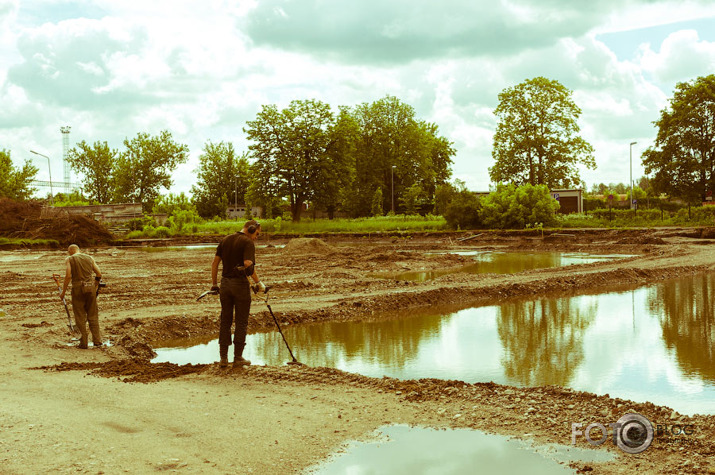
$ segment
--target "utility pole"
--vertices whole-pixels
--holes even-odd
[[[632,172],[632,149],[633,145],[638,144],[635,141],[630,143],[630,156],[629,160],[630,164],[630,209],[634,209],[633,183]]]
[[[49,182],[50,188],[50,205],[53,206],[53,191],[51,173],[50,158],[47,156],[33,150],[30,150],[30,152],[36,155],[41,156],[47,159],[48,163]]]
[[[395,214],[395,210],[394,191],[394,170],[396,167],[394,164],[391,168],[391,210],[393,215]]]
[[[60,130],[62,134],[63,144],[63,156],[64,172],[65,192],[68,200],[71,189],[70,188],[70,165],[68,161],[69,141],[70,126],[61,126]]]

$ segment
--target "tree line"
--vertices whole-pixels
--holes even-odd
[[[282,203],[288,204],[293,220],[299,220],[306,204],[332,214],[340,210],[354,217],[377,215],[397,208],[403,212],[412,212],[434,203],[435,212],[445,213],[449,202],[443,198],[456,196],[465,191],[458,182],[450,182],[452,165],[456,150],[448,139],[440,135],[437,125],[418,119],[413,108],[393,96],[351,107],[341,106],[335,111],[327,104],[317,100],[295,100],[283,109],[267,104],[242,128],[250,143],[247,151],[237,152],[231,142],[206,142],[200,155],[191,201],[202,217],[222,216],[231,202],[263,207],[269,215],[279,212]],[[572,92],[557,81],[538,76],[501,91],[495,114],[497,121],[492,150],[493,165],[488,171],[494,184],[544,186],[551,189],[583,186],[578,167],[596,168],[593,147],[581,137],[578,121],[582,112],[573,99]],[[648,184],[648,194],[665,194],[691,202],[703,201],[713,190],[715,175],[715,74],[676,85],[674,96],[654,124],[659,129],[654,143],[641,157],[647,173],[654,177]],[[167,130],[154,137],[142,132],[132,140],[124,139],[124,150],[111,149],[106,142],[78,143],[67,156],[73,169],[82,175],[86,197],[99,202],[140,201],[150,211],[163,188],[171,187],[171,173],[188,158],[188,146],[175,142]],[[28,162],[21,168],[12,168],[9,151],[0,151],[0,195],[21,198],[33,193],[27,182],[38,170]],[[601,183],[598,191],[621,191]]]

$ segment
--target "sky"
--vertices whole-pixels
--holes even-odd
[[[417,118],[438,124],[440,134],[454,143],[453,177],[464,181],[469,189],[481,191],[489,189],[492,140],[496,125],[494,113],[500,92],[538,75],[557,80],[573,92],[573,99],[583,112],[578,121],[582,136],[594,146],[597,170],[580,170],[589,189],[594,183],[628,183],[631,170],[635,181],[644,174],[639,155],[656,139],[655,122],[679,83],[715,73],[715,2],[640,0],[262,0],[258,1],[113,0],[0,0],[0,149],[9,149],[16,167],[29,158],[40,170],[37,179],[63,180],[61,126],[70,126],[69,143],[107,141],[112,148],[123,149],[123,140],[144,131],[154,135],[165,129],[190,148],[190,159],[176,170],[171,193],[190,192],[205,142],[231,141],[240,153],[249,147],[243,128],[268,103],[283,108],[295,99],[318,99],[336,108],[372,102],[391,94],[415,108]],[[50,161],[33,153],[31,149],[50,157]]]

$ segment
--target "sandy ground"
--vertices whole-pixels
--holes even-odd
[[[209,288],[213,248],[148,252],[116,247],[89,250],[103,271],[108,286],[100,297],[100,320],[109,348],[81,350],[70,345],[65,316],[51,275],[63,270],[64,252],[48,250],[0,252],[0,378],[0,473],[78,472],[99,473],[164,471],[235,473],[294,473],[316,464],[350,440],[365,439],[380,425],[398,423],[435,427],[465,427],[552,443],[571,444],[571,422],[615,421],[626,412],[639,412],[653,421],[695,426],[687,445],[656,438],[649,449],[638,455],[625,454],[608,442],[596,449],[616,454],[615,462],[571,464],[580,473],[672,472],[683,473],[715,473],[715,415],[683,416],[669,408],[558,388],[516,388],[489,383],[467,384],[457,381],[375,379],[326,368],[253,366],[244,370],[220,369],[215,365],[150,364],[151,345],[162,339],[217,334],[218,303],[213,296],[196,303],[196,296]],[[715,245],[710,230],[666,229],[642,231],[569,231],[547,236],[488,232],[460,242],[470,234],[430,234],[405,237],[374,236],[288,241],[275,235],[263,241],[257,257],[261,279],[272,287],[275,314],[285,325],[324,321],[399,318],[393,309],[412,310],[437,305],[446,309],[489,304],[528,295],[567,295],[611,289],[620,285],[644,285],[668,278],[715,270]],[[390,281],[371,277],[376,272],[458,268],[471,260],[459,255],[424,255],[428,250],[466,249],[494,250],[552,250],[636,254],[623,260],[501,275],[452,274],[424,283]],[[271,330],[272,323],[264,305],[254,305],[249,332]]]

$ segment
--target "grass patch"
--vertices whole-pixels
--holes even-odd
[[[352,219],[318,219],[314,220],[308,219],[296,222],[279,218],[263,220],[259,220],[263,233],[313,234],[328,233],[358,233],[391,232],[439,231],[448,229],[446,221],[443,217],[430,215],[422,216],[397,215],[388,216]],[[139,230],[131,231],[126,235],[124,239],[149,238],[211,234],[229,234],[240,230],[246,221],[242,219],[237,221],[212,221],[188,223],[181,226],[159,227],[148,225]]]
[[[662,211],[654,209],[637,211],[616,209],[612,211],[601,209],[584,214],[557,215],[558,227],[565,228],[634,228],[641,227],[645,228],[675,226],[715,226],[715,209],[694,207],[689,214],[686,208],[676,212]]]
[[[34,239],[16,238],[12,238],[0,237],[0,247],[33,247],[37,246],[46,247],[59,247],[59,241],[52,239]]]
[[[435,231],[447,229],[446,220],[440,216],[421,216],[398,215],[351,219],[327,219],[303,220],[299,222],[285,221],[279,218],[268,220],[259,220],[263,232],[276,233],[310,234],[315,233],[355,233],[409,231]],[[198,231],[219,234],[224,234],[240,230],[244,220],[237,221],[210,222],[198,225]]]

